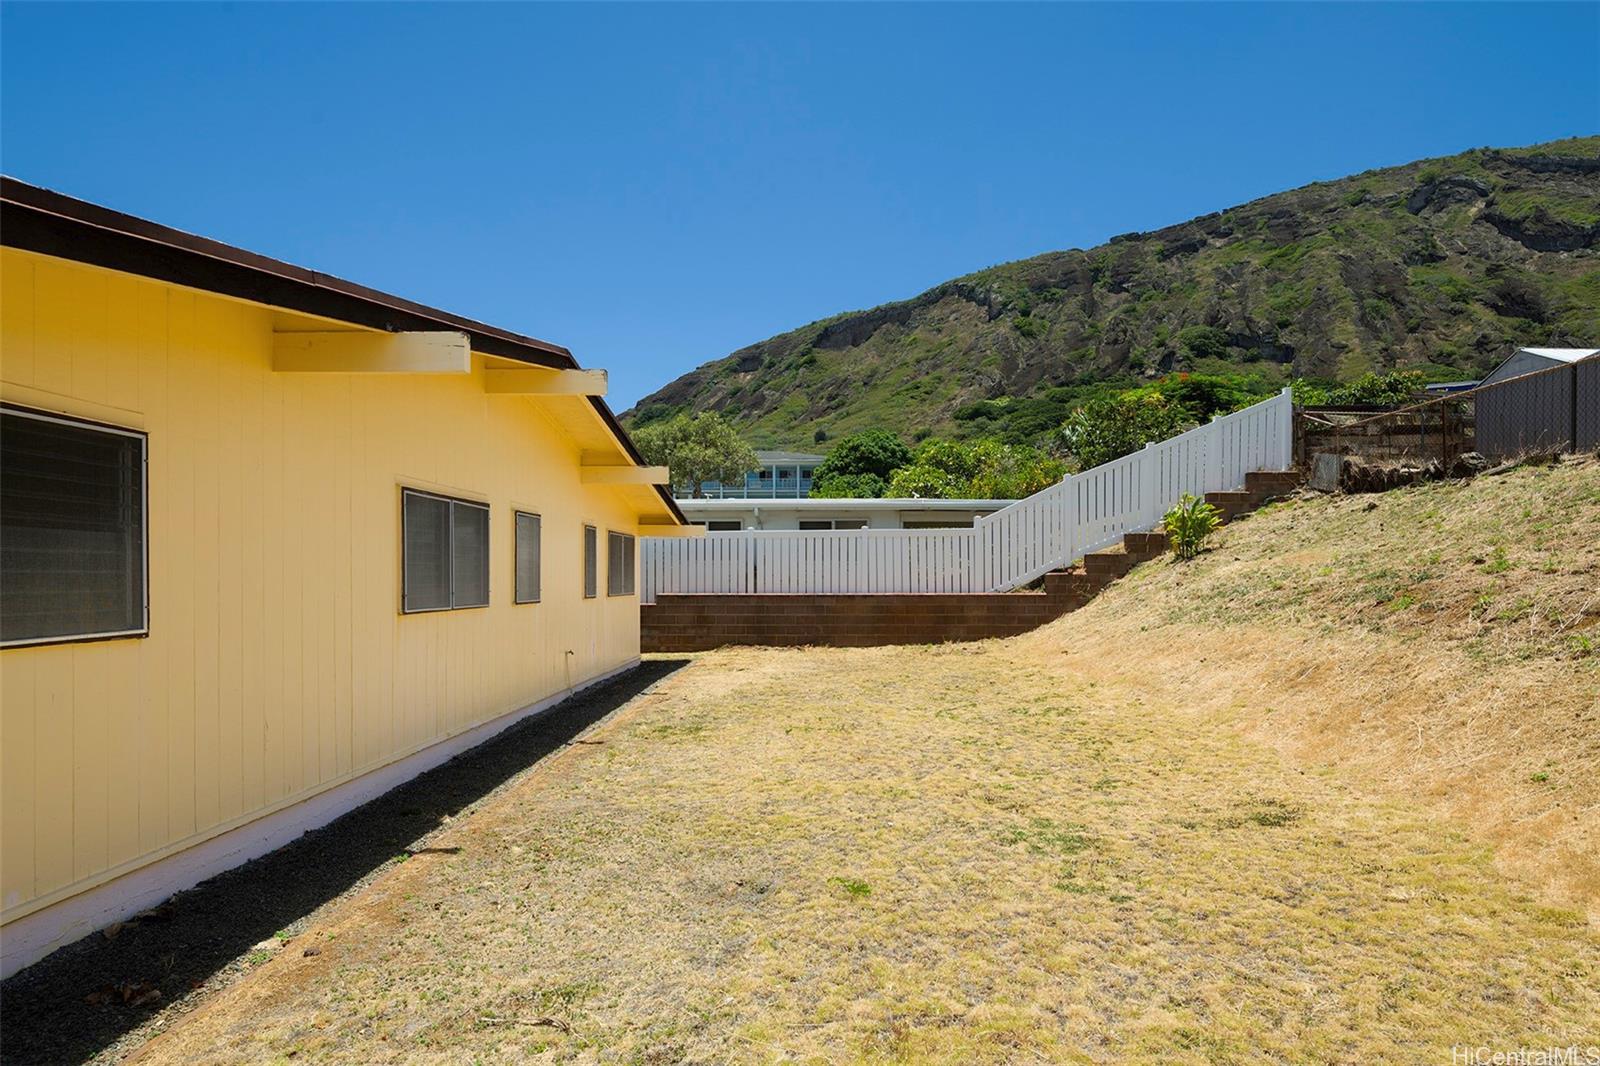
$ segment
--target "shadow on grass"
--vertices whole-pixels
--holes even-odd
[[[252,948],[353,888],[400,854],[452,853],[460,849],[413,846],[452,817],[574,739],[583,730],[687,663],[685,659],[650,660],[624,675],[576,695],[277,850],[175,896],[143,918],[123,924],[113,940],[98,932],[58,951],[0,985],[0,1053],[6,1063],[62,1063],[92,1058],[152,1019],[153,1014],[236,964]]]

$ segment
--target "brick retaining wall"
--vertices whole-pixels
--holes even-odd
[[[656,603],[641,606],[641,650],[647,652],[691,652],[731,645],[784,646],[866,646],[963,641],[1019,635],[1081,606],[1139,562],[1163,555],[1167,546],[1163,532],[1125,533],[1119,550],[1091,552],[1083,557],[1081,568],[1047,573],[1038,592],[921,594],[658,594]],[[1248,471],[1244,489],[1205,494],[1228,521],[1296,487],[1301,475],[1291,471]]]
[[[964,641],[1016,635],[1033,629],[1087,602],[1089,590],[1064,579],[1077,576],[1080,586],[1086,579],[1081,575],[1050,575],[1048,592],[952,594],[767,594],[745,595],[707,594],[661,594],[656,603],[641,606],[641,650],[647,652],[683,652],[707,650],[726,645],[796,646],[810,645],[867,646]]]

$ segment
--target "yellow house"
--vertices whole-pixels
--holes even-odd
[[[603,401],[605,372],[581,369],[565,349],[5,178],[0,203],[0,763],[0,945],[6,975],[74,939],[294,838],[581,688],[634,666],[640,650],[634,537],[688,531],[658,468],[647,467]]]

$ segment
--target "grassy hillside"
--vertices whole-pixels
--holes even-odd
[[[728,649],[661,663],[664,674],[616,712],[401,853],[375,880],[278,944],[259,945],[242,980],[206,1001],[170,1009],[138,1062],[921,1063],[1447,1063],[1459,1047],[1532,1048],[1591,1043],[1600,1008],[1600,908],[1600,813],[1592,783],[1600,752],[1600,659],[1581,642],[1600,636],[1600,465],[1592,460],[1475,481],[1275,506],[1226,529],[1217,548],[1189,565],[1145,564],[1081,611],[1023,639],[919,647]]]
[[[1497,864],[1554,903],[1583,911],[1600,926],[1600,805],[1594,804],[1592,779],[1600,754],[1600,459],[1591,457],[1464,482],[1434,483],[1375,495],[1315,498],[1273,505],[1224,529],[1215,548],[1190,564],[1145,563],[1081,611],[1021,640],[1034,653],[1108,685],[1139,687],[1147,698],[1182,702],[1197,717],[1268,742],[1300,764],[1362,792],[1430,806],[1494,849]],[[1130,648],[1141,666],[1129,670]]]
[[[1520,344],[1600,344],[1600,136],[1514,149],[1482,149],[1309,185],[1153,232],[1123,235],[1095,249],[1053,252],[956,278],[909,300],[827,318],[712,361],[658,390],[623,417],[635,426],[686,409],[723,411],[760,446],[804,447],[863,428],[886,427],[906,434],[989,434],[1007,405],[1036,408],[1028,424],[1050,421],[1093,383],[1187,370],[1254,374],[1266,386],[1293,375],[1345,381],[1367,371],[1414,365],[1439,378],[1477,375]]]

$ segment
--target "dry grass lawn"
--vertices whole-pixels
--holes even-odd
[[[1089,607],[1026,639],[973,645],[851,650],[728,650],[700,657],[442,832],[429,853],[408,860],[142,1050],[145,1062],[1123,1062],[1148,1054],[1167,1062],[1449,1062],[1451,1045],[1600,1044],[1600,937],[1582,913],[1593,905],[1597,660],[1572,636],[1594,637],[1600,487],[1593,464],[1361,499],[1279,506],[1228,529],[1217,550],[1190,566],[1148,565]],[[1488,528],[1479,497],[1503,491],[1528,502],[1508,528]],[[1560,855],[1577,863],[1569,875],[1542,869]],[[1546,522],[1544,547],[1517,540]]]

